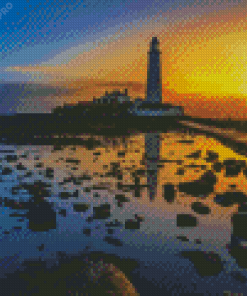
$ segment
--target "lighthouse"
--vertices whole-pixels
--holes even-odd
[[[160,61],[160,57],[161,53],[159,50],[159,42],[157,37],[152,37],[152,41],[150,43],[150,50],[148,53],[148,59],[147,80],[147,90],[146,101],[150,102],[151,103],[162,103],[162,89],[161,76]]]

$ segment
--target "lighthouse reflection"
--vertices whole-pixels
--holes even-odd
[[[147,185],[149,197],[151,201],[155,199],[157,187],[158,171],[159,156],[160,150],[160,133],[156,132],[150,132],[152,133],[147,133],[145,136],[145,146],[146,160],[147,180]]]

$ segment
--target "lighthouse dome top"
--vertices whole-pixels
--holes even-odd
[[[158,51],[159,49],[159,42],[157,37],[152,37],[151,46],[150,47],[151,51]]]

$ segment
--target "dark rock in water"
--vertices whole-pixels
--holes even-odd
[[[122,223],[115,219],[115,222],[111,221],[111,222],[105,224],[106,227],[118,227],[122,226]]]
[[[185,236],[177,236],[177,240],[178,239],[182,241],[189,241],[189,239]]]
[[[201,214],[209,214],[211,211],[209,207],[204,205],[200,202],[194,202],[191,207],[196,213]]]
[[[129,219],[125,221],[125,229],[140,229],[140,221],[132,219]]]
[[[181,253],[182,257],[187,258],[193,263],[199,275],[204,276],[211,276],[218,275],[223,269],[223,263],[222,265],[221,259],[219,255],[213,252],[207,253],[208,252],[198,251],[182,251]]]
[[[124,195],[120,194],[116,194],[115,197],[116,200],[121,203],[124,202],[129,202],[130,201],[129,198],[128,198]]]
[[[232,234],[234,237],[238,237],[238,238],[246,241],[247,239],[247,234],[246,230],[245,225],[247,225],[247,216],[246,212],[242,212],[242,213],[233,214],[231,220],[233,226],[232,229]]]
[[[66,209],[61,209],[59,212],[60,215],[64,217],[66,217],[67,211],[66,213]]]
[[[48,178],[54,178],[54,169],[50,168],[46,168],[46,175],[44,175]]]
[[[110,234],[114,234],[114,229],[107,229],[107,233]]]
[[[215,196],[214,201],[224,207],[228,207],[233,205],[234,204],[238,203],[241,204],[245,202],[247,202],[247,197],[244,193],[235,191],[237,192],[226,192],[222,194],[218,194]]]
[[[164,199],[168,202],[174,202],[175,196],[175,189],[173,184],[167,184],[163,186],[163,195]]]
[[[105,242],[106,240],[106,242],[115,246],[123,246],[123,245],[122,241],[116,238],[114,238],[110,236],[106,236],[104,239]]]
[[[200,239],[195,239],[195,243],[197,244],[201,244],[202,243]]]
[[[45,189],[48,187],[52,187],[46,183],[41,181],[35,181],[33,184],[25,183],[21,185],[22,188],[28,190],[28,191],[31,196],[32,194],[34,198],[38,199],[44,197],[50,197],[51,195],[51,194],[50,190]]]
[[[228,249],[230,255],[235,258],[238,265],[242,268],[247,268],[247,248],[239,246],[233,246]]]
[[[56,213],[52,208],[50,204],[46,202],[41,202],[38,204],[30,203],[29,208],[29,212],[27,213],[27,217],[29,220],[29,224],[28,228],[34,231],[47,231],[50,229],[56,229]]]
[[[192,182],[180,183],[179,186],[179,191],[184,192],[191,195],[198,196],[202,196],[202,195],[206,196],[213,192],[214,190],[214,185],[216,184],[217,178],[213,172],[209,171],[207,171],[202,175],[200,179]]]
[[[37,248],[39,251],[43,251],[44,249],[44,244],[39,245],[41,246],[37,246]]]
[[[23,164],[22,166],[22,163],[20,163],[16,166],[17,170],[26,170],[26,168]]]
[[[5,167],[2,171],[2,175],[11,175],[12,173],[12,169],[8,167]]]
[[[207,157],[205,158],[206,162],[213,162],[217,161],[219,157],[218,153],[217,153],[213,151],[208,150],[207,153]]]
[[[32,176],[33,173],[30,171],[28,172],[23,176],[28,177]]]
[[[232,177],[236,176],[241,172],[242,168],[244,168],[246,164],[245,161],[238,160],[234,159],[226,159],[228,160],[224,160],[223,164],[225,167],[225,176],[228,177]]]
[[[178,214],[177,217],[177,227],[196,227],[197,225],[197,221],[196,217],[193,216],[189,214]]]
[[[233,278],[240,282],[244,284],[247,282],[247,278],[239,272],[232,272],[231,275]]]
[[[79,212],[86,212],[90,207],[90,205],[88,204],[74,204],[73,207],[74,211]]]
[[[201,150],[197,150],[196,152],[192,153],[190,155],[184,156],[187,158],[199,159],[201,156]]]
[[[14,162],[18,160],[18,156],[16,155],[6,155],[5,160],[6,158],[7,162]]]
[[[213,165],[213,170],[216,172],[221,172],[222,167],[223,169],[223,164],[219,162],[215,162]]]
[[[84,234],[88,236],[92,235],[91,234],[91,229],[83,229],[83,234]]]
[[[183,169],[178,169],[176,173],[178,175],[184,175],[185,174],[185,170]]]
[[[93,218],[96,219],[106,219],[110,217],[111,216],[110,209],[110,204],[105,204],[103,205],[102,205],[98,207],[94,207],[93,210],[94,213]]]

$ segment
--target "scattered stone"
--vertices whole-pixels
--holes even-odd
[[[180,239],[182,241],[189,241],[189,239],[185,236],[177,236],[177,239]]]
[[[246,277],[239,272],[232,272],[231,275],[233,278],[242,283],[245,284],[247,281]]]
[[[222,168],[223,168],[223,164],[219,162],[215,162],[213,165],[213,170],[216,172],[221,172]]]
[[[117,203],[129,202],[130,201],[129,198],[128,198],[124,195],[120,194],[116,194],[115,197],[115,199],[119,202]]]
[[[44,167],[44,166],[42,162],[38,163],[34,166],[38,168]]]
[[[177,142],[181,143],[190,144],[194,143],[194,140],[181,140]]]
[[[196,217],[193,216],[189,214],[178,214],[177,217],[177,227],[196,227],[197,225],[197,221]]]
[[[180,168],[180,169],[177,170],[176,174],[179,175],[184,175],[185,174],[185,170]]]
[[[200,239],[195,239],[195,243],[197,244],[201,244],[202,243]]]
[[[129,219],[125,221],[125,229],[140,229],[140,222],[139,220]]]
[[[12,173],[12,169],[8,167],[5,167],[2,171],[2,175],[11,175]]]
[[[86,228],[88,229],[83,229],[83,234],[87,235],[88,236],[92,235],[91,234],[91,229]]]
[[[118,153],[118,157],[124,157],[126,153],[123,151],[119,151]]]
[[[37,248],[39,251],[43,251],[44,249],[44,244],[39,245],[41,246],[37,246]]]
[[[71,197],[71,194],[68,192],[60,192],[60,198],[64,200],[70,199],[68,198]]]
[[[233,247],[228,248],[228,250],[231,256],[235,258],[238,265],[242,268],[247,268],[247,249],[245,247],[237,246],[231,246]]]
[[[54,169],[48,167],[47,169],[46,167],[46,175],[44,175],[48,178],[54,178]]]
[[[117,220],[116,218],[114,223],[113,221],[110,222],[105,224],[106,227],[121,227],[122,225],[122,223]]]
[[[165,184],[167,185],[163,185],[163,195],[164,199],[168,202],[174,202],[175,196],[175,192],[174,185],[170,184]]]
[[[187,158],[199,159],[201,156],[201,150],[197,150],[197,151],[189,155],[185,156]]]
[[[217,179],[214,173],[210,171],[208,171],[204,173],[199,180],[196,180],[192,182],[181,183],[178,185],[180,191],[195,196],[202,195],[206,196],[213,192],[214,192],[214,186],[216,183]]]
[[[106,219],[110,217],[111,216],[110,209],[110,204],[105,204],[103,205],[102,205],[98,207],[94,207],[93,210],[94,213],[93,218],[96,219]]]
[[[191,207],[196,213],[201,214],[209,214],[211,211],[209,207],[204,205],[200,202],[194,202]]]
[[[227,207],[232,206],[232,205],[237,203],[241,204],[245,202],[247,202],[247,197],[244,193],[236,191],[234,192],[226,192],[222,194],[217,194],[214,199],[214,201],[224,207]]]
[[[231,159],[227,159],[223,161],[223,165],[225,166],[225,176],[228,177],[232,177],[236,176],[241,172],[242,168],[244,168],[246,164],[245,161],[241,160]]]
[[[114,229],[107,229],[107,233],[110,234],[114,234]]]
[[[18,156],[16,155],[6,155],[5,159],[6,159],[8,163],[17,161],[18,160]]]
[[[66,213],[66,209],[61,209],[59,212],[60,215],[64,217],[66,217],[67,211]]]
[[[74,159],[68,158],[70,159],[66,159],[66,163],[74,163],[78,165],[81,161],[81,160]]]
[[[211,276],[218,275],[223,269],[223,265],[221,261],[221,259],[219,255],[213,252],[207,253],[208,252],[198,251],[182,251],[181,253],[182,257],[187,258],[193,263],[196,269],[200,276]]]
[[[206,162],[213,162],[217,161],[219,157],[218,153],[215,152],[210,150],[207,150],[207,157],[205,158]]]
[[[26,168],[23,164],[22,166],[22,163],[20,163],[16,166],[17,170],[26,170]]]
[[[40,202],[38,205],[33,203],[30,203],[29,208],[29,210],[27,214],[27,218],[29,219],[29,223],[28,228],[34,231],[47,231],[51,229],[56,229],[56,213],[52,208],[50,204],[46,202]]]
[[[88,204],[74,204],[73,207],[74,211],[79,212],[86,212],[90,207],[90,205]]]
[[[34,174],[30,171],[28,172],[23,176],[25,177],[29,177],[33,175]]]
[[[104,239],[105,242],[106,240],[106,242],[115,246],[123,246],[123,245],[122,241],[116,238],[114,238],[110,236],[106,236]]]

